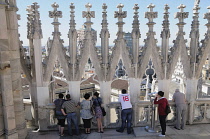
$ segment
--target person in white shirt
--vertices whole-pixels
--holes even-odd
[[[125,92],[127,92],[124,88],[122,91],[122,94],[119,95],[119,102],[121,103],[122,109],[121,116],[122,120],[122,124],[120,128],[115,131],[120,132],[122,132],[120,133],[124,132],[124,129],[126,125],[126,120],[127,122],[127,133],[130,134],[131,134],[132,130],[131,128],[132,114],[132,106],[130,100],[130,95]]]

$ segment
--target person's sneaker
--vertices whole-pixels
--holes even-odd
[[[132,132],[131,131],[127,131],[127,134],[131,134]]]
[[[160,134],[159,137],[165,137],[165,135]]]
[[[119,129],[115,130],[118,132],[122,132],[120,133],[125,132],[123,130]]]

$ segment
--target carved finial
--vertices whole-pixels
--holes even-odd
[[[210,6],[208,6],[207,9],[209,9],[209,13],[210,11]]]
[[[104,11],[105,13],[107,8],[107,7],[106,3],[103,3],[102,8]]]
[[[103,12],[102,16],[103,20],[102,19],[102,23],[101,26],[102,24],[102,29],[105,30],[106,30],[108,26],[107,19],[107,13],[106,8],[107,10],[107,5],[104,3],[103,2],[102,9],[103,9],[102,14]]]
[[[61,24],[58,22],[58,18],[62,18],[62,11],[59,11],[57,10],[59,6],[55,1],[55,3],[50,6],[52,6],[54,10],[53,11],[49,11],[49,16],[50,18],[54,18],[54,22],[52,23],[54,26],[54,32],[59,32],[59,27],[57,27]],[[60,33],[59,34],[60,36]]]
[[[163,24],[163,31],[167,32],[166,35],[168,38],[170,35],[170,34],[168,30],[169,30],[169,26],[170,24],[168,18],[169,20],[169,14],[168,9],[170,9],[170,7],[166,4],[164,8],[164,20],[162,26]],[[164,32],[162,32],[161,37],[163,33]]]
[[[118,34],[119,36],[119,32],[123,32],[123,27],[124,21],[123,23],[123,18],[126,18],[127,16],[127,11],[122,11],[122,9],[124,6],[124,5],[120,3],[121,4],[116,5],[118,6],[116,7],[120,9],[117,11],[115,11],[114,18],[118,18],[118,22],[116,23],[118,26]],[[121,36],[122,38],[122,33]]]
[[[196,2],[193,9],[195,11],[193,12],[195,16],[198,16],[199,12],[197,11],[200,10],[199,3],[201,1],[197,2]]]
[[[72,11],[75,9],[74,3],[71,3],[70,8]]]
[[[139,7],[138,4],[135,4],[133,8],[134,12],[134,14],[133,19],[134,17],[133,24],[133,29],[136,28],[140,29],[139,28],[139,23],[138,16],[139,18],[138,14],[139,12],[138,11]]]
[[[199,5],[200,1],[201,0],[195,0],[194,6],[195,5]]]
[[[126,11],[122,11],[122,9],[124,6],[124,5],[120,3],[121,4],[116,5],[118,6],[116,7],[120,9],[117,11],[115,11],[115,13],[114,17],[119,19],[119,21],[122,21],[122,19],[127,17],[127,12]]]
[[[71,3],[70,8],[71,9],[70,14],[70,29],[74,30],[75,28],[76,23],[75,22],[74,17],[75,17],[74,13],[75,13],[74,9],[75,9],[74,3]]]
[[[208,27],[210,27],[210,6],[208,6],[207,9],[209,9],[209,12],[204,14],[204,19],[207,19],[208,21],[209,22],[205,25]]]
[[[57,11],[57,8],[59,8],[59,5],[55,3],[51,5],[54,9],[53,11],[49,11],[49,16],[50,18],[54,18],[54,22],[58,22],[58,18],[62,18],[62,12],[61,11]]]
[[[153,19],[156,18],[157,18],[158,14],[157,12],[153,12],[153,8],[156,6],[153,4],[151,4],[146,7],[150,10],[149,11],[145,13],[145,18],[148,18],[149,22],[147,24],[149,27],[149,32],[153,32],[153,27],[155,23],[154,21],[153,23]]]
[[[171,8],[167,5],[169,4],[165,4],[164,10],[164,14],[169,14],[168,9],[169,9]]]
[[[153,12],[153,8],[155,8],[155,5],[151,3],[151,4],[146,7],[149,9],[149,12]]]
[[[87,9],[87,11],[83,11],[82,13],[82,17],[85,18],[86,18],[86,23],[85,21],[86,27],[86,29],[90,31],[91,29],[91,25],[94,23],[91,22],[91,18],[95,18],[95,11],[90,11],[90,8],[93,6],[89,3],[88,2],[85,6]]]
[[[179,20],[179,24],[177,25],[185,25],[184,20],[186,18],[188,18],[189,12],[184,12],[184,9],[186,6],[182,4],[176,8],[180,9],[180,12],[178,12],[175,14],[175,18],[178,18]]]
[[[194,12],[193,20],[191,26],[190,38],[197,38],[198,40],[199,36],[199,22],[198,17],[199,19],[199,14],[198,10],[200,9],[199,5],[199,1],[196,0],[195,3],[193,10],[194,11],[193,14]]]
[[[184,8],[186,8],[186,6],[182,4],[176,8],[180,9],[180,12],[184,12]]]
[[[32,39],[32,35],[34,31],[33,22],[34,17],[32,16],[34,16],[32,11],[33,11],[31,4],[29,7],[28,5],[26,11],[28,11],[27,16],[28,14],[27,21],[28,19],[27,26],[27,37],[28,39]]]
[[[40,15],[38,10],[39,6],[38,3],[34,2],[36,3],[33,3],[33,5],[27,7],[28,15],[27,13],[28,17],[27,16],[28,22],[27,24],[28,28],[28,37],[29,39],[36,38],[40,38],[38,39],[42,38],[42,33],[41,26]]]
[[[39,10],[37,9],[40,8],[37,2],[34,2],[32,6],[32,7],[35,11]]]
[[[88,2],[85,6],[87,9],[87,11],[90,11],[90,8],[92,8],[92,5],[89,3]]]
[[[138,4],[135,4],[133,8],[134,12],[134,14],[138,14],[139,12],[138,11],[139,7]]]

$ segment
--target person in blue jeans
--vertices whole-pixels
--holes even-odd
[[[121,127],[115,131],[120,132],[123,133],[126,126],[126,122],[127,124],[127,133],[130,134],[131,134],[132,130],[131,126],[132,118],[132,106],[130,100],[130,95],[125,92],[127,92],[124,88],[122,91],[122,94],[119,95],[119,102],[121,103],[122,109],[121,115],[122,123]]]
[[[76,130],[76,135],[80,135],[79,134],[78,119],[77,118],[76,111],[79,106],[78,105],[75,101],[71,99],[70,94],[68,94],[66,95],[67,101],[64,102],[62,106],[62,109],[61,110],[63,114],[67,116],[68,132],[70,136],[74,135],[72,134],[71,123],[73,122],[74,125]],[[65,108],[66,112],[64,110]]]

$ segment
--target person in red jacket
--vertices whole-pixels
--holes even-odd
[[[166,98],[164,97],[162,96],[164,96],[164,92],[163,91],[159,91],[156,95],[156,97],[154,101],[154,104],[158,104],[158,107],[159,119],[162,131],[162,134],[158,135],[161,137],[165,137],[166,127],[166,120],[167,114],[165,113],[166,107],[167,104],[168,106],[168,102]]]

